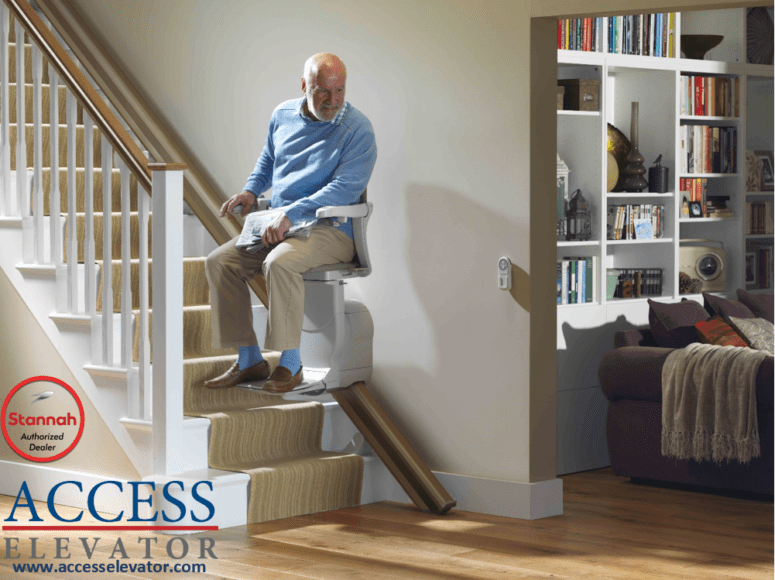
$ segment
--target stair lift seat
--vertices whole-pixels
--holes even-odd
[[[367,224],[373,208],[364,190],[359,204],[347,206],[328,206],[317,209],[317,218],[328,218],[341,223],[348,218],[352,219],[353,233],[356,253],[353,262],[328,265],[310,269],[302,275],[305,285],[305,301],[301,343],[301,358],[303,366],[303,379],[295,389],[285,395],[294,394],[317,395],[340,388],[345,388],[358,381],[369,382],[372,372],[373,320],[367,308],[361,302],[344,299],[344,287],[347,279],[369,276],[371,270],[366,235]],[[257,210],[266,210],[268,199],[258,198]],[[245,388],[260,389],[263,382],[254,382],[240,385]]]

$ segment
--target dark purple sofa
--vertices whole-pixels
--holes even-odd
[[[773,358],[768,357],[761,363],[756,380],[757,417],[761,443],[761,456],[746,464],[731,462],[719,465],[713,462],[669,459],[661,455],[661,371],[667,357],[673,348],[659,348],[649,328],[617,332],[615,338],[615,348],[603,356],[598,372],[601,387],[609,403],[607,417],[607,441],[611,465],[617,475],[634,478],[764,494],[773,494]]]

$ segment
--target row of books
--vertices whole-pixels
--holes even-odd
[[[681,150],[680,154],[681,164],[681,173],[737,173],[737,128],[730,126],[682,125],[680,131]]]
[[[680,115],[702,116],[739,117],[740,83],[740,77],[729,78],[725,77],[697,76],[681,76],[681,94]]]
[[[558,49],[582,51],[607,52],[617,54],[663,57],[675,57],[674,31],[675,27],[675,13],[650,14],[609,17],[583,18],[558,20]]]
[[[557,261],[557,304],[575,304],[588,303],[597,301],[597,282],[595,274],[597,270],[597,256],[583,256],[581,257],[568,257]]]
[[[746,201],[745,226],[745,232],[750,235],[762,235],[773,234],[773,210],[771,201]]]
[[[763,289],[772,288],[773,284],[773,252],[772,246],[758,247],[754,250],[752,258],[753,263],[751,264],[747,255],[746,266],[746,275],[747,283],[752,283],[755,288]]]
[[[612,240],[654,239],[664,237],[664,217],[665,205],[639,204],[628,204],[626,205],[609,205],[607,212],[607,239]]]
[[[682,199],[688,202],[700,202],[702,207],[702,217],[709,217],[707,214],[707,194],[708,182],[707,178],[679,178],[679,188]],[[684,207],[682,217],[688,217],[688,207]]]
[[[658,296],[662,294],[662,279],[663,277],[661,268],[632,268],[628,269],[607,269],[606,273],[607,277],[608,298],[638,298],[642,296]]]

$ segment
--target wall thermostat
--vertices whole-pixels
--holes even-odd
[[[510,290],[512,286],[512,261],[507,257],[501,257],[498,261],[498,288],[504,290]]]

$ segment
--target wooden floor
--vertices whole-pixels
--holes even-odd
[[[285,580],[311,579],[340,580],[442,580],[546,578],[711,580],[718,579],[773,579],[773,503],[637,485],[607,469],[564,476],[564,515],[535,521],[524,521],[453,510],[448,516],[431,516],[405,504],[383,503],[207,533],[216,542],[213,550],[218,559],[199,559],[198,536],[186,536],[191,549],[187,557],[173,561],[164,549],[171,536],[156,534],[158,542],[151,550],[152,560],[143,559],[145,548],[136,538],[156,535],[121,532],[40,533],[2,532],[0,538],[18,537],[19,560],[4,559],[6,540],[0,539],[0,578],[182,578],[215,578]],[[10,564],[27,562],[70,563],[108,563],[120,536],[130,564],[153,563],[206,564],[206,573],[46,574],[15,574]],[[69,560],[53,560],[56,537],[69,536]],[[77,537],[82,536],[102,538],[88,561]],[[50,556],[45,560],[29,560],[30,536],[39,536],[37,552]],[[0,495],[0,516],[7,518],[14,499]],[[67,507],[59,510],[63,518],[77,512]],[[181,543],[176,540],[172,553],[179,556]],[[44,505],[40,504],[40,515],[49,523]]]

